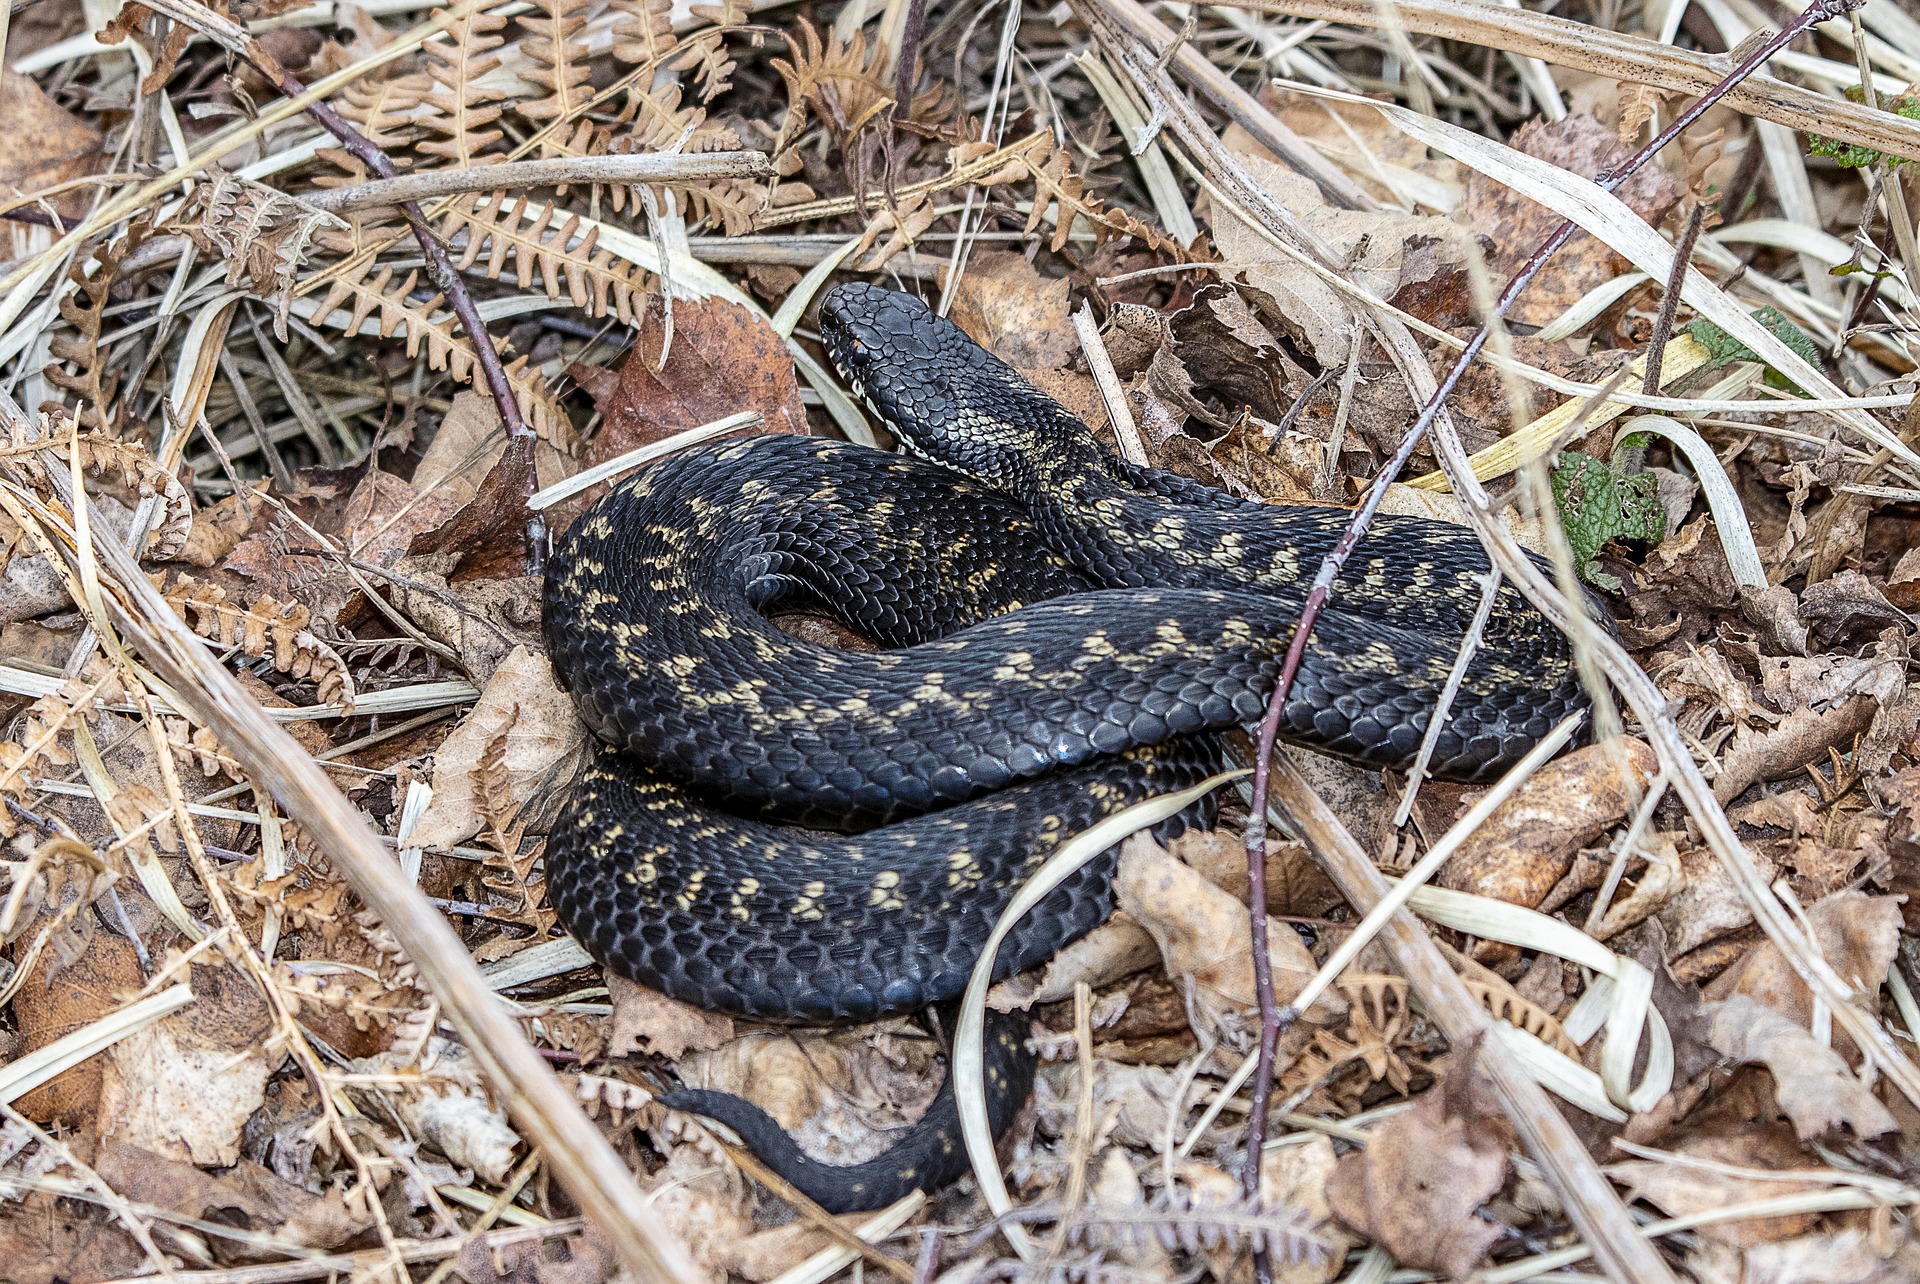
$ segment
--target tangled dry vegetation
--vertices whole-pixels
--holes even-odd
[[[1798,39],[1611,197],[1593,183],[1727,70],[1786,5],[1575,3],[1554,17],[1467,0],[1250,0],[1202,9],[1109,0],[1020,5],[613,0],[126,5],[38,3],[2,18],[6,261],[0,272],[0,828],[8,882],[0,918],[0,1274],[24,1284],[153,1276],[222,1284],[332,1278],[598,1283],[620,1269],[679,1279],[1203,1279],[1359,1280],[1676,1272],[1707,1281],[1912,1279],[1918,1275],[1920,702],[1912,652],[1920,582],[1920,419],[1913,410],[1916,242],[1900,156],[1920,156],[1920,24],[1889,0]],[[710,1134],[651,1102],[671,1080],[745,1092],[835,1162],[873,1155],[933,1091],[941,1046],[918,1021],[822,1035],[739,1028],[600,974],[561,933],[543,896],[542,839],[584,743],[543,655],[527,536],[561,530],[601,489],[563,486],[590,468],[734,430],[876,436],[822,363],[809,308],[836,273],[915,289],[1121,447],[1234,493],[1300,503],[1353,503],[1509,276],[1567,214],[1584,228],[1510,310],[1388,507],[1466,520],[1464,449],[1512,534],[1609,594],[1625,650],[1588,636],[1592,674],[1612,680],[1625,733],[1486,792],[1308,762],[1280,774],[1264,879],[1277,996],[1303,1010],[1283,1031],[1256,1199],[1245,1195],[1249,1052],[1258,1038],[1244,851],[1233,831],[1126,849],[1117,921],[995,998],[1027,1009],[1045,1061],[1034,1099],[1001,1149],[1006,1201],[971,1183],[845,1225],[766,1193]],[[1401,917],[1303,995],[1386,884],[1430,855],[1446,861]]]

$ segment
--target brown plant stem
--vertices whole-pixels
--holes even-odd
[[[523,467],[527,496],[537,487],[533,462],[534,434],[525,422],[497,352],[472,297],[417,201],[407,200],[398,205],[422,250],[429,276],[451,308],[472,345],[479,368],[509,436],[509,450],[521,456],[513,465]],[[225,49],[248,62],[289,98],[300,96],[307,87],[283,67],[243,26],[191,0],[143,0],[146,7],[201,32]],[[310,103],[307,112],[380,180],[396,180],[398,172],[384,152],[323,100]],[[526,523],[529,574],[539,575],[543,561],[546,539],[544,520],[538,512],[528,508]]]
[[[1272,985],[1265,930],[1265,859],[1270,761],[1284,704],[1304,656],[1305,646],[1342,567],[1369,528],[1389,485],[1397,478],[1465,372],[1490,338],[1490,324],[1482,324],[1463,348],[1395,452],[1379,472],[1345,532],[1316,574],[1258,733],[1246,843],[1249,872],[1255,979],[1262,1020],[1242,1182],[1247,1197],[1257,1199],[1266,1107],[1270,1096],[1273,1059],[1281,1027],[1298,1014],[1278,1009]],[[1857,8],[1865,0],[1819,0],[1748,56],[1622,165],[1596,180],[1610,193],[1799,34],[1819,22]],[[1568,218],[1538,247],[1504,287],[1491,312],[1501,318],[1549,259],[1577,230]]]

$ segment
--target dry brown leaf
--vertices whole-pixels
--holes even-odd
[[[1070,364],[1080,352],[1069,309],[1069,283],[1065,278],[1049,279],[1041,276],[1022,254],[1000,251],[978,251],[970,257],[955,289],[950,318],[980,345],[1030,378],[1037,372],[1057,370]]]
[[[110,1186],[124,1198],[193,1217],[228,1222],[287,1244],[315,1250],[335,1249],[368,1230],[373,1221],[364,1204],[356,1211],[347,1205],[344,1188],[334,1188],[323,1195],[309,1192],[249,1160],[242,1160],[217,1176],[188,1163],[170,1159],[125,1142],[111,1141],[104,1144],[95,1167]],[[222,1242],[223,1257],[241,1261],[277,1260],[278,1254],[237,1241]]]
[[[98,173],[105,159],[100,132],[53,101],[32,78],[7,68],[0,72],[0,117],[8,126],[0,138],[0,187],[10,204],[20,196],[39,192],[68,180]],[[47,199],[54,213],[70,224],[84,217],[92,200],[86,186],[78,186]]]
[[[1172,857],[1147,835],[1135,835],[1124,843],[1113,887],[1119,907],[1149,932],[1159,946],[1169,976],[1185,990],[1193,1030],[1204,1040],[1218,1038],[1233,1047],[1245,1047],[1259,1027],[1251,961],[1251,927],[1247,906]],[[1291,928],[1270,921],[1268,933],[1275,995],[1279,1003],[1288,1004],[1318,969],[1312,956]],[[1344,1001],[1330,993],[1317,999],[1295,1030],[1310,1038],[1307,1026],[1335,1021],[1344,1010]]]
[[[1675,957],[1747,926],[1754,920],[1736,880],[1709,849],[1702,847],[1679,852],[1683,888],[1657,915],[1669,942],[1670,957]],[[1753,852],[1763,876],[1771,878],[1775,868],[1762,852]]]
[[[1263,1206],[1293,1208],[1304,1215],[1305,1228],[1330,1243],[1333,1252],[1318,1260],[1274,1262],[1274,1279],[1280,1284],[1322,1284],[1335,1278],[1346,1268],[1345,1250],[1353,1244],[1336,1220],[1326,1193],[1338,1163],[1331,1139],[1318,1135],[1305,1143],[1263,1152],[1261,1160],[1261,1199]]]
[[[1897,947],[1902,920],[1898,897],[1875,897],[1851,890],[1824,899],[1807,908],[1806,917],[1821,956],[1844,983],[1865,994],[1876,994],[1885,978]],[[1775,945],[1767,941],[1707,985],[1704,995],[1711,1002],[1744,995],[1774,1010],[1806,1029],[1812,1026],[1812,995]]]
[[[262,1103],[267,1080],[281,1056],[269,1054],[266,1045],[273,1021],[264,1001],[246,978],[228,966],[193,967],[194,1003],[126,1037],[108,1051],[101,1092],[102,1137],[162,1156],[202,1165],[228,1166],[239,1160],[242,1129]]]
[[[1920,1277],[1920,1246],[1906,1229],[1895,1227],[1890,1238],[1874,1229],[1844,1229],[1817,1233],[1779,1243],[1758,1244],[1742,1249],[1707,1240],[1687,1260],[1688,1273],[1701,1284],[1905,1284]]]
[[[1709,1023],[1709,1042],[1722,1054],[1737,1061],[1764,1064],[1773,1077],[1776,1099],[1803,1141],[1821,1138],[1848,1127],[1858,1139],[1870,1139],[1896,1130],[1896,1121],[1839,1054],[1779,1012],[1743,995],[1703,1007],[1701,1018]]]
[[[118,934],[95,931],[92,911],[81,904],[63,933],[63,940],[42,951],[11,1002],[21,1038],[20,1052],[24,1055],[70,1034],[123,1005],[123,995],[136,992],[145,980],[133,945]],[[105,1064],[102,1058],[88,1058],[13,1103],[27,1117],[41,1123],[60,1123],[86,1131],[98,1107]],[[53,892],[55,906],[73,907],[76,898],[92,899],[91,876],[77,865],[67,865]],[[47,921],[43,916],[16,939],[14,957],[18,963],[22,945],[36,939]],[[80,935],[67,939],[65,932],[77,929]]]
[[[1903,553],[1889,574],[1885,588],[1886,599],[1893,605],[1904,611],[1920,611],[1920,547],[1914,547]]]
[[[841,1165],[864,1162],[889,1149],[900,1126],[919,1117],[943,1081],[936,1042],[893,1022],[882,1026],[820,1034],[755,1031],[709,1052],[690,1051],[678,1065],[686,1085],[741,1095],[768,1112],[815,1159]]]
[[[1399,290],[1407,242],[1418,239],[1448,246],[1454,262],[1479,252],[1459,227],[1444,218],[1341,210],[1327,205],[1318,187],[1310,180],[1282,166],[1249,156],[1242,161],[1252,178],[1341,259],[1341,274],[1358,286],[1385,299]],[[1214,241],[1224,259],[1242,269],[1244,280],[1274,302],[1265,314],[1291,327],[1295,341],[1324,367],[1344,367],[1353,336],[1354,314],[1345,300],[1305,267],[1276,250],[1266,236],[1223,207],[1212,211]]]
[[[1798,1182],[1783,1177],[1795,1168],[1814,1166],[1791,1132],[1777,1125],[1698,1134],[1668,1148],[1687,1158],[1704,1161],[1696,1166],[1662,1159],[1636,1160],[1609,1165],[1607,1175],[1626,1186],[1628,1199],[1644,1199],[1669,1216],[1684,1216],[1716,1208],[1827,1189],[1830,1183],[1817,1180]],[[1819,1214],[1804,1213],[1765,1218],[1749,1218],[1703,1225],[1697,1233],[1722,1243],[1741,1246],[1784,1239],[1807,1232],[1818,1223]],[[1744,1177],[1716,1165],[1743,1167],[1769,1173],[1766,1179]]]
[[[1496,248],[1492,266],[1497,273],[1511,273],[1563,220],[1564,214],[1538,204],[1474,170],[1467,179],[1467,195],[1459,213],[1463,223],[1491,239]],[[1604,244],[1584,233],[1578,233],[1552,257],[1509,312],[1508,321],[1542,326],[1601,283],[1622,271],[1622,263]],[[1508,140],[1517,150],[1588,178],[1627,159],[1628,152],[1613,132],[1588,115],[1574,114],[1552,123],[1529,122]],[[1662,166],[1646,166],[1621,186],[1616,195],[1648,222],[1656,225],[1682,194],[1678,181]]]
[[[504,756],[511,798],[523,811],[533,800],[558,796],[572,772],[574,755],[586,737],[567,696],[559,690],[545,655],[517,646],[491,675],[473,709],[434,754],[433,796],[414,831],[413,842],[424,847],[444,848],[460,843],[478,833],[485,822],[474,785],[474,770],[497,736],[505,732]]]
[[[1568,871],[1580,849],[1592,844],[1611,826],[1626,817],[1643,796],[1658,765],[1654,752],[1639,740],[1624,737],[1575,751],[1544,766],[1493,812],[1442,869],[1439,885],[1535,908]]]
[[[0,1260],[5,1260],[8,1278],[15,1284],[69,1284],[82,1280],[104,1280],[131,1277],[151,1267],[140,1246],[122,1228],[115,1213],[34,1190],[18,1203],[0,1209]]]
[[[1470,1076],[1474,1050],[1457,1048],[1445,1082],[1421,1096],[1409,1111],[1394,1115],[1370,1132],[1366,1149],[1343,1156],[1325,1188],[1333,1215],[1385,1248],[1402,1267],[1434,1270],[1454,1279],[1464,1279],[1505,1229],[1498,1223],[1475,1212],[1504,1186],[1508,1168],[1509,1125],[1491,1102],[1476,1099],[1482,1092]]]
[[[742,432],[808,434],[807,419],[786,344],[764,319],[741,306],[719,298],[674,302],[672,342],[664,365],[657,369],[665,338],[659,299],[650,299],[636,331],[634,347],[615,378],[589,382],[582,367],[573,372],[592,393],[604,422],[582,461],[587,466],[735,413],[758,409],[763,422]],[[601,491],[596,487],[574,502],[581,508]]]
[[[706,1012],[609,972],[606,976],[612,1010],[612,1030],[605,1055],[616,1058],[636,1054],[655,1054],[675,1063],[690,1049],[710,1052],[735,1038],[734,1023],[728,1016]]]

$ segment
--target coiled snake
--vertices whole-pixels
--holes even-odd
[[[821,304],[821,334],[841,374],[919,460],[834,441],[780,436],[724,440],[680,452],[614,489],[566,532],[547,572],[544,627],[555,670],[604,746],[549,836],[549,893],[565,925],[605,967],[695,1005],[774,1022],[864,1021],[954,998],[1017,885],[1067,838],[1141,797],[1194,784],[1221,764],[1213,733],[1259,720],[1312,575],[1349,517],[1339,509],[1254,504],[1114,457],[1069,413],[912,297],[866,285],[841,285]],[[1486,556],[1463,527],[1382,516],[1337,583],[1283,712],[1282,738],[1378,768],[1409,767],[1483,592]],[[1435,748],[1433,773],[1467,781],[1499,773],[1584,700],[1565,639],[1509,588],[1502,590]],[[758,1109],[726,1094],[681,1090],[665,1101],[727,1122],[773,1167],[831,1211],[876,1207],[964,1170],[951,1094],[945,1088],[922,1120],[879,1159],[845,1168],[811,1161]],[[1001,952],[1002,975],[1026,968],[1103,921],[1110,910],[1111,861],[1090,866],[1025,919]],[[1033,1069],[1015,1022],[989,1032],[990,1117],[998,1130],[1025,1097]],[[883,649],[840,651],[782,632],[768,616],[803,607],[837,616]]]

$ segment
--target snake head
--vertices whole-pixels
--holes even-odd
[[[820,306],[820,331],[828,354],[849,386],[889,428],[905,449],[1018,496],[1035,486],[1043,445],[1056,456],[1064,439],[1088,433],[1084,427],[1012,369],[913,296],[864,283],[846,283],[827,293]]]

